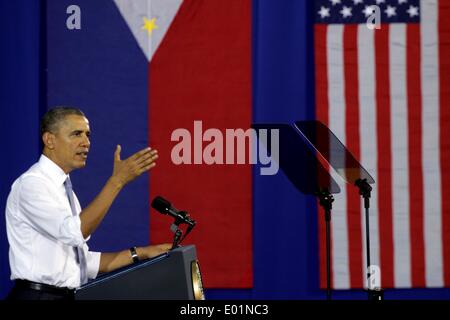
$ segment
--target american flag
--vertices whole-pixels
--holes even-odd
[[[315,0],[315,26],[316,111],[318,119],[328,125],[331,129],[370,173],[376,181],[371,199],[370,220],[371,263],[381,268],[381,284],[382,288],[450,287],[450,152],[450,30],[448,19],[450,15],[450,0]],[[332,287],[338,289],[366,287],[365,223],[361,199],[355,186],[342,186],[342,192],[335,196],[332,214]],[[325,262],[325,224],[320,218],[321,286],[325,286],[326,275]],[[381,19],[380,29],[370,29],[366,23],[374,11],[373,5],[378,6]]]

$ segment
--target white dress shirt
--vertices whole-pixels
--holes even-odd
[[[88,278],[95,278],[98,274],[101,252],[90,252],[86,242],[90,238],[84,239],[81,230],[81,222],[79,216],[82,207],[74,193],[75,205],[78,215],[73,217],[68,197],[65,190],[64,183],[68,176],[58,165],[42,154],[39,161],[17,179],[13,184],[7,200],[6,211],[6,218],[7,234],[10,247],[9,252],[9,257],[11,272],[11,279],[23,279],[63,287],[75,288],[80,286],[80,268],[77,262],[74,247],[82,247],[86,255]]]

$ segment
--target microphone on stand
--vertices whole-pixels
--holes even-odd
[[[153,199],[151,206],[159,212],[166,215],[169,215],[176,219],[177,222],[182,223],[188,224],[189,226],[194,227],[196,223],[195,220],[190,219],[186,211],[181,211],[172,206],[170,202],[160,196],[158,196]]]
[[[183,240],[190,232],[196,224],[196,221],[189,218],[187,211],[181,211],[172,206],[170,202],[160,196],[156,196],[152,201],[151,206],[159,212],[163,214],[172,216],[175,220],[170,229],[174,234],[172,249],[178,247]],[[182,231],[178,226],[183,223],[188,225],[186,232],[182,238]]]

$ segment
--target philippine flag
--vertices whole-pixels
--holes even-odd
[[[253,286],[252,245],[252,172],[249,163],[231,165],[216,163],[206,164],[202,157],[204,147],[212,141],[202,135],[207,128],[215,128],[225,133],[227,128],[250,128],[252,119],[251,46],[251,16],[252,4],[250,0],[214,1],[184,0],[48,0],[46,6],[47,106],[70,105],[81,108],[89,119],[92,131],[91,152],[87,168],[74,174],[74,189],[84,206],[89,203],[111,174],[115,145],[122,145],[122,159],[147,146],[158,149],[160,157],[155,168],[147,175],[131,183],[121,194],[91,241],[94,250],[118,250],[134,245],[144,245],[150,243],[171,242],[170,219],[151,210],[149,204],[155,196],[160,195],[172,201],[177,208],[187,210],[197,222],[197,226],[184,242],[196,244],[205,287],[246,288]],[[171,134],[178,129],[186,129],[191,135],[191,155],[182,154],[191,159],[191,163],[179,165],[171,159],[175,142]]]

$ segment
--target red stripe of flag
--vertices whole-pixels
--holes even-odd
[[[186,238],[186,244],[195,242],[205,287],[245,288],[253,286],[252,247],[252,180],[250,164],[240,165],[175,165],[171,159],[171,150],[177,142],[171,142],[171,133],[178,128],[186,128],[191,132],[191,139],[199,140],[198,146],[206,146],[209,142],[202,143],[201,136],[195,137],[193,126],[195,120],[202,120],[203,132],[209,128],[218,128],[225,135],[225,129],[250,128],[252,115],[251,54],[251,1],[207,1],[185,0],[154,57],[149,68],[149,121],[151,146],[158,149],[160,157],[157,166],[151,173],[150,198],[160,194],[172,201],[177,208],[188,210],[197,223],[196,229]],[[151,242],[170,242],[173,235],[169,230],[170,222],[167,217],[152,213],[150,231]],[[191,140],[192,162],[195,151]],[[201,160],[201,150],[197,150],[197,158]],[[222,142],[225,147],[225,136]]]
[[[392,211],[392,176],[391,171],[392,167],[391,146],[390,96],[389,57],[389,24],[383,24],[380,30],[375,30],[376,99],[377,110],[376,111],[378,151],[378,199],[380,235],[380,266],[382,274],[381,278],[383,287],[394,287],[393,262],[393,234]]]
[[[346,133],[346,145],[356,159],[360,158],[359,119],[359,99],[358,90],[359,86],[358,71],[358,54],[357,39],[358,25],[353,24],[344,26],[343,42],[344,48],[343,56],[344,58],[345,102],[346,106],[345,115],[346,123],[345,127]],[[362,255],[361,214],[359,193],[357,189],[351,186],[346,185],[347,191],[346,195],[347,199],[348,250],[350,279],[350,288],[363,288]]]
[[[440,112],[439,116],[440,122],[440,152],[442,200],[442,220],[443,254],[444,278],[445,286],[450,286],[450,200],[449,196],[450,192],[450,141],[449,137],[450,129],[450,41],[450,24],[447,22],[450,15],[450,4],[446,1],[439,1],[438,33],[439,35],[439,60]]]
[[[407,90],[408,112],[408,133],[409,165],[409,192],[410,226],[411,260],[411,274],[413,287],[425,287],[425,268],[424,245],[424,213],[423,184],[422,157],[422,120],[421,115],[422,111],[421,96],[421,55],[420,24],[407,24],[406,44],[407,42],[406,56]]]
[[[328,27],[324,24],[317,24],[314,26],[315,36],[315,67],[316,101],[316,118],[328,126],[329,118],[328,91],[327,45],[327,33]],[[318,209],[319,242],[320,274],[320,288],[326,288],[326,237],[324,216],[325,214],[323,208],[317,203]],[[331,272],[331,283],[333,283],[332,276],[333,272]]]

